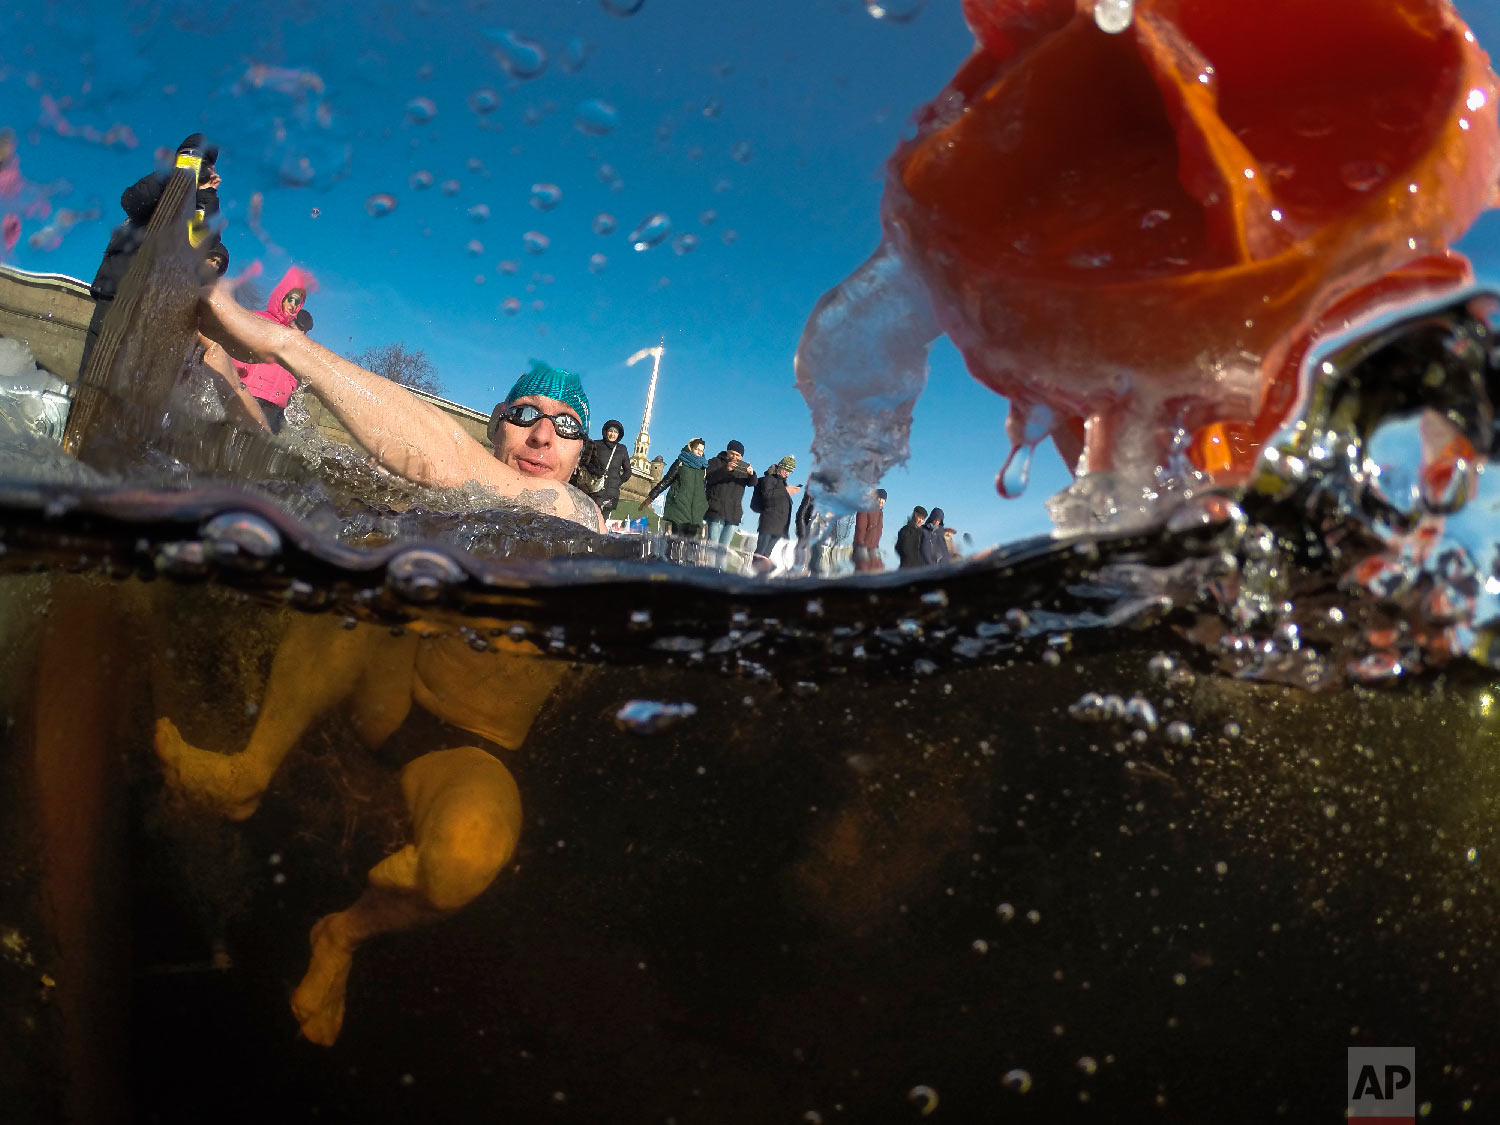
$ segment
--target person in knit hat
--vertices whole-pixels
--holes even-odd
[[[743,495],[746,488],[754,484],[757,478],[752,466],[743,459],[744,447],[738,440],[731,440],[724,451],[708,463],[705,481],[708,502],[706,520],[708,542],[730,546],[743,516]]]
[[[788,539],[792,512],[791,496],[801,490],[801,486],[788,486],[786,480],[796,466],[796,458],[788,454],[766,472],[757,483],[751,501],[752,510],[760,514],[756,550],[755,554],[769,560],[781,540]]]
[[[423,486],[454,488],[474,483],[529,508],[602,532],[600,510],[585,494],[568,483],[581,455],[589,423],[589,402],[579,376],[535,360],[493,412],[487,431],[494,451],[456,425],[449,416],[402,387],[329,350],[292,326],[259,317],[239,305],[227,284],[222,281],[199,300],[204,332],[240,361],[267,361],[279,364],[317,396],[344,427],[386,469]]]

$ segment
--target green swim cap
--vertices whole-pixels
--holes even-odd
[[[567,404],[577,413],[586,433],[590,422],[589,402],[580,378],[574,373],[552,367],[541,360],[533,359],[531,369],[519,377],[506,396],[505,404],[513,403],[518,398],[531,395],[548,397]]]

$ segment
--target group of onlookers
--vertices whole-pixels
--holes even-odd
[[[901,568],[944,564],[961,558],[955,543],[956,534],[954,529],[945,526],[943,509],[935,506],[930,512],[922,506],[915,506],[911,516],[898,533],[895,547]]]

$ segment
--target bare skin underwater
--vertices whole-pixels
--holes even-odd
[[[408,633],[397,636],[371,625],[350,630],[331,617],[295,617],[274,658],[258,720],[244,751],[223,754],[189,745],[169,716],[158,719],[154,744],[172,788],[239,821],[253,815],[278,768],[316,718],[345,703],[356,734],[371,750],[381,745],[405,721],[414,703],[443,720],[511,750],[520,746],[542,706],[565,672],[565,665],[541,659],[529,644],[498,642],[493,651],[475,652],[459,638]],[[491,753],[475,745],[424,753],[401,769],[400,784],[411,825],[411,842],[369,870],[367,889],[351,906],[321,918],[312,928],[310,963],[290,1002],[305,1038],[329,1046],[342,1027],[348,978],[355,950],[371,937],[443,918],[479,897],[511,859],[521,834],[521,799],[512,774]]]

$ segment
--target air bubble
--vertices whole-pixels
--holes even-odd
[[[409,186],[415,190],[425,190],[431,187],[434,182],[434,178],[430,171],[424,170],[417,170],[410,175],[409,180]]]
[[[1134,0],[1095,0],[1093,13],[1096,25],[1103,31],[1109,34],[1120,34],[1132,25],[1134,13]]]
[[[440,189],[445,196],[456,196],[461,190],[461,183],[456,179],[448,179],[443,182]]]
[[[1139,225],[1142,230],[1152,229],[1171,219],[1171,213],[1164,209],[1152,209],[1142,215]]]
[[[1181,746],[1189,744],[1193,737],[1193,732],[1190,726],[1185,722],[1179,720],[1169,723],[1165,729],[1166,738],[1172,744]]]
[[[935,1089],[925,1085],[919,1085],[912,1088],[907,1095],[907,1100],[919,1106],[922,1117],[929,1116],[937,1110],[939,1103],[939,1097]]]
[[[664,213],[657,212],[649,216],[636,226],[626,238],[636,251],[644,251],[659,244],[671,235],[672,229],[670,218]]]
[[[1091,1056],[1086,1055],[1079,1058],[1075,1064],[1078,1070],[1085,1075],[1092,1076],[1096,1074],[1098,1070],[1098,1062]]]
[[[701,225],[707,226],[713,224],[718,218],[717,212],[711,209],[708,209],[701,212],[698,218]]]
[[[252,513],[232,512],[213,517],[203,525],[201,532],[209,552],[218,561],[232,564],[242,569],[258,569],[281,552],[282,546],[281,536],[275,527],[261,517]]]
[[[522,237],[523,246],[526,252],[535,255],[539,255],[545,252],[550,245],[550,239],[545,235],[536,231],[527,231]]]
[[[601,212],[594,216],[591,226],[593,231],[596,235],[605,236],[612,234],[617,228],[617,221],[614,216],[608,213]]]
[[[431,121],[437,114],[437,107],[431,99],[426,97],[417,97],[408,102],[405,111],[407,120],[415,124],[425,124]]]
[[[753,159],[754,154],[753,147],[748,141],[740,141],[733,146],[730,155],[735,162],[742,164],[749,164]]]
[[[469,218],[475,222],[483,222],[489,219],[491,213],[488,205],[483,203],[478,203],[468,208],[467,213]]]
[[[1026,1069],[1014,1068],[1001,1077],[1001,1085],[1018,1093],[1025,1094],[1031,1090],[1033,1083],[1032,1077]]]
[[[635,734],[646,735],[658,733],[696,714],[698,708],[690,702],[674,703],[638,699],[625,702],[615,713],[614,720],[619,728]]]
[[[483,243],[476,239],[472,239],[466,245],[466,249],[469,254],[476,256],[483,254],[484,248]]]
[[[562,200],[562,189],[555,184],[544,182],[531,184],[529,202],[532,207],[540,211],[549,211],[556,207]]]
[[[500,307],[501,311],[507,315],[512,316],[517,315],[521,308],[521,304],[518,298],[512,297],[508,297],[501,302]]]
[[[577,131],[590,136],[602,136],[612,132],[618,123],[618,111],[613,104],[598,98],[591,98],[579,104],[575,112],[574,124]]]
[[[1361,160],[1344,163],[1340,169],[1340,178],[1345,185],[1355,191],[1366,192],[1379,185],[1390,173],[1389,169],[1378,161]]]
[[[377,218],[384,217],[392,213],[397,207],[397,200],[395,196],[389,193],[377,193],[369,196],[365,202],[365,208],[370,215]]]
[[[588,268],[591,273],[597,274],[602,272],[606,268],[608,260],[606,256],[601,253],[593,253],[588,260]]]
[[[388,586],[403,597],[413,602],[429,602],[437,600],[448,589],[464,582],[468,575],[457,562],[441,552],[425,548],[414,548],[405,551],[390,560],[386,569],[386,581]]]
[[[698,245],[698,238],[690,232],[677,237],[673,242],[673,250],[679,256],[687,254],[694,250]]]
[[[518,273],[519,267],[519,263],[514,260],[506,259],[508,260],[501,260],[497,265],[498,272],[505,275],[514,275]]]

